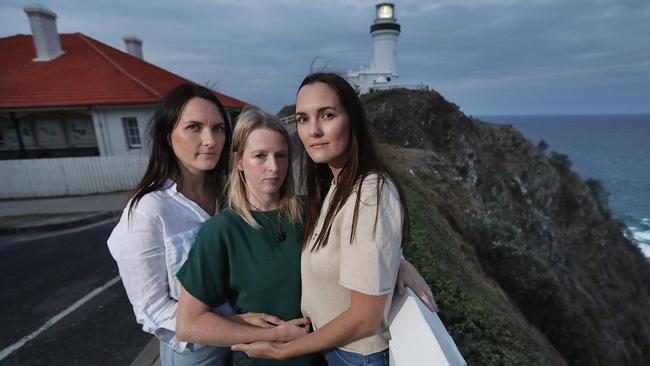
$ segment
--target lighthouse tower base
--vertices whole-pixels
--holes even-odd
[[[396,85],[399,76],[397,74],[388,72],[381,72],[370,70],[363,69],[357,72],[349,71],[346,77],[359,94],[364,94],[372,90],[386,89],[393,85]]]

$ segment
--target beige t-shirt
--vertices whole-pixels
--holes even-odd
[[[327,245],[315,252],[310,251],[320,231],[336,187],[332,185],[324,200],[316,229],[301,256],[302,294],[302,301],[301,305],[304,316],[311,318],[315,330],[331,321],[350,307],[352,290],[369,295],[388,295],[382,325],[373,333],[361,339],[338,346],[345,350],[366,355],[386,350],[390,336],[388,332],[387,320],[401,257],[402,221],[403,214],[398,193],[394,184],[390,179],[385,180],[381,192],[378,213],[377,209],[377,192],[378,176],[373,174],[365,178],[361,191],[361,197],[355,236],[351,244],[350,237],[357,191],[352,193],[334,219]],[[373,234],[375,217],[377,217],[376,229]]]

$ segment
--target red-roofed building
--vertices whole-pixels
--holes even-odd
[[[34,35],[16,35],[0,39],[0,160],[7,159],[136,154],[141,154],[146,143],[145,135],[147,124],[159,99],[176,86],[188,80],[142,60],[141,41],[133,37],[124,38],[130,53],[123,52],[80,33],[58,34],[56,27],[56,14],[41,6],[25,7]],[[240,100],[215,92],[226,108],[230,117],[234,117],[246,104]]]

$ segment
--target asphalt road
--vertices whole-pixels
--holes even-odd
[[[107,283],[118,275],[116,266],[105,243],[114,224],[106,224],[77,232],[58,235],[7,245],[5,238],[0,237],[0,340],[0,352],[43,326],[48,320],[64,311],[88,294]],[[117,282],[100,293],[1,361],[0,365],[129,365],[152,337],[143,332],[136,322],[121,282]]]

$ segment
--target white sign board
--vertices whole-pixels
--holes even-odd
[[[389,345],[390,361],[391,366],[425,365],[430,366],[467,366],[465,361],[437,314],[430,311],[408,287],[402,296],[395,293],[392,302],[389,318],[389,327],[391,338]]]

